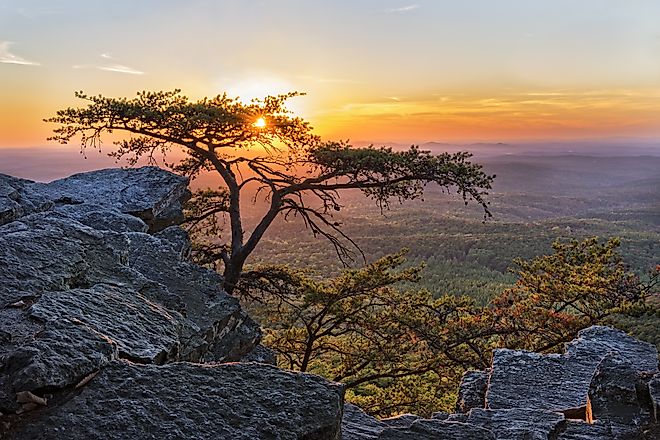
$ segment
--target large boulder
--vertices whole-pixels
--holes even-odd
[[[289,373],[264,364],[222,364],[210,365],[175,363],[162,366],[137,365],[118,361],[108,365],[81,390],[74,392],[60,405],[35,411],[27,418],[15,421],[7,440],[90,439],[184,439],[209,440],[222,439],[339,440],[343,390],[340,386],[313,375]]]
[[[182,202],[189,198],[188,179],[168,172],[156,167],[149,166],[135,169],[112,168],[77,174],[45,184],[37,183],[27,186],[27,190],[58,205],[91,205],[101,207],[108,211],[112,210],[138,217],[148,225],[151,233],[182,221]]]
[[[545,355],[525,351],[507,350],[495,350],[491,367],[485,371],[469,371],[464,375],[459,390],[455,414],[437,413],[429,420],[409,415],[379,421],[362,413],[359,418],[345,415],[344,425],[352,440],[468,439],[527,440],[533,439],[592,440],[656,439],[660,433],[656,418],[660,408],[660,376],[657,372],[657,352],[654,346],[639,341],[618,330],[596,326],[581,331],[577,339],[566,345],[566,353]],[[365,435],[356,427],[356,418],[370,428]]]
[[[642,389],[643,379],[634,364],[617,352],[612,352],[605,357],[598,366],[590,384],[589,399],[591,418],[597,420],[608,421],[617,423],[628,424],[635,428],[642,426],[649,422],[651,415],[648,409],[640,402],[638,389]]]
[[[378,439],[384,440],[441,439],[461,439],[478,440],[482,439],[513,440],[539,440],[553,438],[561,431],[565,420],[563,414],[543,410],[525,409],[490,410],[476,408],[458,418],[453,417],[426,419],[410,417],[405,423],[391,425],[382,430]],[[364,437],[350,437],[354,439],[370,439],[374,437],[366,436]]]
[[[558,440],[618,440],[612,432],[610,425],[605,423],[601,423],[597,421],[593,423],[579,420],[567,420],[556,438]]]
[[[181,204],[188,195],[187,179],[153,167],[131,170],[111,169],[81,174],[47,184],[0,176],[0,260],[0,412],[15,412],[25,405],[17,400],[17,393],[57,392],[77,384],[86,377],[118,359],[144,364],[160,364],[179,361],[211,362],[238,361],[255,349],[261,337],[259,326],[247,316],[236,299],[221,289],[222,277],[187,261],[190,245],[187,234],[177,226],[164,227],[181,219]]]
[[[237,299],[221,291],[218,286],[222,284],[222,277],[215,272],[200,267],[182,259],[181,243],[172,240],[172,232],[167,235],[151,235],[140,233],[127,233],[130,243],[128,251],[128,266],[147,278],[158,282],[167,291],[167,296],[157,299],[184,313],[188,318],[188,325],[184,327],[182,336],[181,359],[199,362],[222,361],[235,361],[253,349],[260,340],[260,332],[258,326],[241,309]],[[170,302],[172,297],[181,303],[175,304]]]
[[[487,407],[491,409],[506,409],[523,407],[563,412],[572,418],[586,418],[589,387],[599,364],[611,352],[619,353],[623,357],[634,360],[634,368],[636,372],[657,371],[658,355],[655,346],[635,339],[621,331],[607,327],[594,326],[580,332],[577,339],[568,344],[565,354],[554,354],[546,355],[506,349],[495,350],[486,396]]]
[[[483,428],[493,432],[498,440],[516,440],[520,439],[543,440],[554,437],[560,429],[565,419],[563,414],[543,410],[522,408],[499,410],[491,410],[476,408],[469,412],[468,417],[465,423]]]
[[[655,422],[660,422],[660,373],[656,373],[653,377],[649,382],[648,386],[650,399],[652,404],[652,411]]]

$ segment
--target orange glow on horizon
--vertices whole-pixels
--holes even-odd
[[[500,141],[598,138],[622,136],[660,138],[660,89],[540,90],[499,93],[494,92],[464,93],[455,92],[435,93],[413,97],[351,99],[354,90],[341,88],[342,94],[329,95],[328,90],[321,90],[295,99],[303,102],[307,110],[302,117],[310,122],[315,132],[327,140],[348,139],[352,141],[418,143],[433,141],[445,142]],[[69,106],[83,106],[84,102],[56,94],[38,99],[23,100],[6,92],[5,100],[0,107],[0,148],[44,145],[54,126],[41,120],[54,115],[57,109]],[[251,125],[258,129],[265,128],[268,123],[262,116]]]
[[[660,1],[627,2],[584,0],[578,2],[470,1],[419,2],[409,8],[377,2],[293,2],[260,2],[257,9],[252,2],[201,2],[193,8],[186,2],[159,2],[158,8],[126,0],[112,2],[66,1],[51,7],[23,0],[0,1],[0,135],[0,148],[44,145],[54,126],[41,122],[62,108],[85,106],[72,93],[79,89],[90,95],[133,98],[137,91],[180,90],[192,100],[225,94],[245,104],[265,97],[297,91],[305,94],[285,103],[292,115],[308,121],[323,139],[378,143],[471,142],[626,137],[660,139]],[[256,130],[255,121],[248,120],[247,128]]]
[[[357,139],[378,142],[469,141],[477,139],[488,140],[566,139],[624,136],[660,137],[660,89],[611,90],[563,91],[538,91],[495,94],[447,94],[408,99],[390,98],[346,104],[316,115],[313,122],[320,134],[328,138]]]

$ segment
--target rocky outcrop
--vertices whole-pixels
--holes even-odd
[[[651,400],[653,411],[653,417],[656,422],[660,422],[660,373],[656,373],[652,379],[650,380],[648,385],[649,389],[649,393]]]
[[[520,396],[525,396],[525,407],[564,412],[570,416],[586,411],[589,387],[599,364],[611,352],[615,352],[628,359],[634,359],[636,371],[656,371],[658,362],[656,347],[637,340],[620,331],[607,327],[592,327],[580,332],[577,339],[567,345],[566,352],[561,355],[543,355],[520,351],[501,349],[494,352],[492,370],[486,395],[486,404],[489,409],[520,408]]]
[[[367,414],[360,415],[361,424],[373,426],[368,435],[360,437],[353,428],[354,422],[344,422],[344,429],[351,432],[351,439],[503,439],[602,440],[655,438],[659,431],[657,421],[659,394],[658,353],[654,346],[637,340],[618,330],[597,326],[580,331],[577,339],[567,345],[565,353],[544,355],[530,352],[501,349],[495,351],[491,368],[482,372],[469,371],[465,374],[458,393],[457,414],[438,413],[431,420],[405,416],[411,423],[391,424],[370,420]]]
[[[184,230],[175,225],[182,220],[182,203],[189,197],[188,180],[152,166],[136,169],[112,169],[80,174],[46,184],[0,175],[0,406],[0,437],[19,438],[254,438],[338,439],[343,396],[340,387],[312,375],[287,373],[262,363],[229,365],[219,363],[245,360],[274,363],[273,354],[260,345],[260,328],[242,310],[237,300],[223,291],[219,274],[188,262],[190,243]]]
[[[87,385],[53,411],[44,409],[33,412],[34,419],[13,429],[9,439],[144,439],[283,439],[338,439],[342,400],[342,390],[317,376],[289,373],[267,365],[234,363],[209,366],[199,364],[179,363],[157,366],[136,365],[116,360],[107,366]]]
[[[387,426],[386,424],[365,413],[361,408],[351,404],[345,404],[343,412],[343,419],[341,428],[342,436],[342,440],[376,440]]]
[[[466,413],[475,408],[485,408],[485,399],[488,382],[488,371],[477,371],[471,370],[464,373],[459,390],[456,405],[456,411],[460,413]]]
[[[46,184],[37,183],[25,186],[31,194],[30,199],[35,195],[59,205],[86,205],[94,210],[84,209],[93,212],[118,211],[141,219],[148,227],[150,232],[161,230],[168,226],[180,223],[183,219],[181,203],[190,197],[187,179],[171,173],[164,173],[161,169],[154,167],[144,167],[136,169],[122,169],[116,168],[78,174]]]
[[[191,247],[186,232],[177,225],[182,217],[181,205],[189,195],[186,179],[153,167],[127,170],[113,169],[80,174],[46,184],[0,175],[0,439],[119,439],[132,438],[249,439],[348,440],[459,439],[547,439],[560,440],[657,438],[660,409],[660,376],[656,348],[608,327],[585,328],[562,354],[544,355],[516,350],[496,350],[489,370],[467,372],[460,387],[455,414],[437,413],[429,420],[410,413],[379,421],[352,405],[343,405],[343,387],[313,375],[287,372],[276,368],[274,354],[260,344],[260,329],[241,308],[237,300],[221,289],[222,278],[216,273],[194,265],[188,259]]]

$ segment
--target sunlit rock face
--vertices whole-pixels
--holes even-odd
[[[659,391],[658,354],[655,346],[637,340],[620,331],[607,327],[596,326],[581,331],[577,339],[568,344],[564,354],[543,355],[525,351],[495,350],[491,368],[482,372],[466,372],[458,393],[457,414],[439,413],[430,420],[405,416],[405,422],[376,424],[374,419],[365,414],[346,411],[343,428],[352,440],[387,439],[537,439],[572,440],[656,439],[658,434]],[[370,429],[364,433],[355,428],[357,418]]]
[[[221,290],[221,276],[187,261],[191,244],[184,230],[176,225],[182,221],[182,204],[190,196],[187,179],[154,167],[134,169],[109,169],[80,174],[46,184],[0,175],[0,413],[0,438],[145,438],[146,433],[154,438],[260,438],[268,433],[283,432],[279,438],[337,438],[342,407],[341,388],[315,376],[289,373],[258,363],[230,367],[218,363],[248,360],[273,363],[270,352],[258,345],[261,335],[258,325],[242,310],[237,300]]]

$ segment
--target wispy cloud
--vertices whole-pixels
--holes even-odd
[[[13,43],[8,41],[0,41],[0,63],[14,64],[23,65],[31,65],[36,66],[40,65],[40,63],[27,60],[21,57],[10,52],[10,48]]]
[[[90,65],[84,64],[86,65],[77,65],[71,66],[75,69],[96,69],[104,71],[120,73],[136,75],[142,75],[146,73],[135,68],[120,64],[110,64]],[[107,53],[103,53],[99,56],[105,60],[114,60],[116,59]]]
[[[115,65],[102,66],[96,67],[100,70],[113,72],[129,74],[138,75],[142,75],[145,73],[143,72],[127,66],[115,64]]]
[[[403,7],[387,9],[386,12],[391,13],[402,13],[411,11],[419,8],[420,6],[416,4],[412,4],[412,5],[403,6]]]
[[[33,20],[45,16],[50,16],[63,13],[63,9],[58,7],[47,6],[43,7],[19,7],[14,11],[21,16]]]

